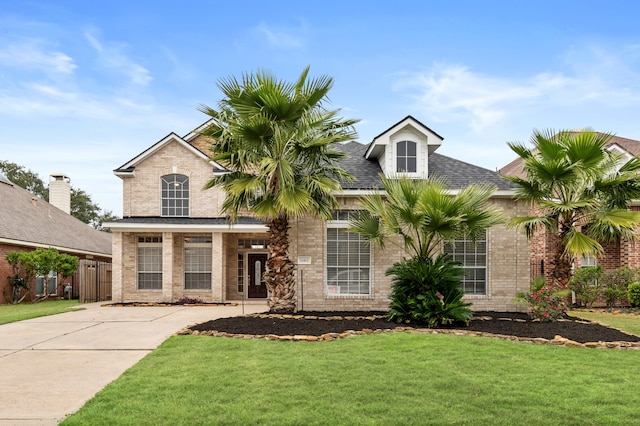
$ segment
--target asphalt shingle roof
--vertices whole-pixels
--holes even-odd
[[[440,177],[444,179],[450,189],[461,189],[473,183],[489,183],[494,185],[499,189],[511,189],[511,183],[505,180],[496,172],[449,157],[432,152],[429,156],[428,164],[430,177]],[[349,156],[341,161],[342,167],[353,175],[357,179],[351,182],[341,182],[343,189],[382,189],[380,178],[382,171],[377,161],[371,161],[363,158],[368,146],[357,142],[351,142],[340,145],[340,149]]]
[[[0,238],[24,243],[24,245],[40,245],[57,247],[65,251],[100,254],[111,257],[112,248],[111,243],[111,234],[95,230],[85,223],[66,213],[18,186],[4,181],[0,181]]]

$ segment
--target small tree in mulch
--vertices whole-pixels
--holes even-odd
[[[31,286],[37,276],[44,276],[45,278],[43,295],[33,301],[35,302],[47,299],[49,295],[48,289],[50,280],[53,279],[52,272],[63,280],[71,276],[77,271],[79,264],[77,257],[61,253],[51,247],[49,248],[39,248],[31,252],[17,251],[10,252],[5,255],[5,259],[13,267],[13,276],[9,277],[9,280],[12,285],[12,303],[16,304],[22,302],[30,293]]]

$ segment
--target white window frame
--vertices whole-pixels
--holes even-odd
[[[184,275],[183,276],[184,282],[183,286],[186,291],[202,291],[211,290],[212,286],[212,240],[211,236],[190,236],[185,238],[183,254]],[[188,278],[188,274],[193,274],[202,275],[206,279],[202,281],[206,285],[199,287],[187,287]],[[191,261],[189,250],[193,250],[197,251],[195,263]],[[204,263],[199,261],[204,259]]]
[[[334,219],[327,222],[325,234],[326,238],[325,247],[325,291],[328,296],[354,296],[369,297],[372,293],[372,270],[371,265],[372,257],[371,246],[363,237],[356,233],[347,231],[347,235],[357,237],[358,243],[366,243],[368,250],[368,261],[366,265],[362,264],[354,265],[342,265],[338,264],[341,257],[338,253],[335,265],[331,264],[329,249],[329,233],[331,229],[339,230],[343,230],[349,227],[348,218],[353,211],[347,210],[338,210],[333,213]],[[367,285],[366,292],[350,292],[351,286],[351,278],[357,274],[359,283],[355,285],[361,290],[362,282],[366,281]],[[347,291],[343,293],[339,281],[347,281]],[[346,273],[345,280],[339,280],[338,275]],[[366,279],[361,278],[364,269],[366,272]],[[341,241],[345,243],[348,245],[350,241]],[[347,254],[347,259],[351,258]],[[360,255],[357,260],[360,261]]]
[[[418,173],[418,169],[419,145],[416,141],[404,139],[395,143],[395,167],[396,173],[406,175],[414,175]],[[415,170],[407,170],[407,161],[412,158],[415,159]],[[415,155],[409,155],[408,152],[409,144],[413,144],[415,148]],[[399,153],[399,145],[405,143],[405,154],[401,156]],[[405,169],[401,170],[398,163],[399,163],[400,159],[404,159]]]
[[[189,217],[190,207],[190,192],[189,177],[185,175],[173,173],[173,174],[165,175],[161,177],[161,217]]]
[[[152,236],[145,237],[139,237],[136,252],[136,287],[138,291],[162,291],[162,264],[163,260],[162,249],[162,237]],[[160,278],[159,283],[159,287],[147,288],[141,288],[141,274],[159,274]],[[157,257],[160,262],[149,262],[149,260],[153,258],[150,250],[148,254],[146,249],[153,249],[156,253],[152,255]],[[141,265],[145,267],[141,271]],[[146,263],[141,263],[141,261],[146,261]]]
[[[464,236],[455,240],[454,245],[446,244],[443,252],[451,254],[454,260],[460,262],[465,272],[461,282],[462,289],[465,295],[470,296],[488,296],[488,273],[489,267],[488,244],[488,238],[487,231],[485,231],[485,236],[474,241]],[[479,281],[477,272],[484,270],[483,279]],[[484,256],[484,265],[478,263],[478,259]],[[484,289],[478,290],[478,284],[484,282]],[[484,251],[479,251],[478,247],[484,245]],[[462,246],[462,250],[457,250],[460,243]],[[473,291],[467,291],[472,287]]]

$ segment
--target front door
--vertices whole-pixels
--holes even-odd
[[[267,258],[267,254],[263,253],[248,253],[248,270],[249,280],[247,292],[247,298],[267,298],[267,290],[266,285],[262,278],[265,271]]]

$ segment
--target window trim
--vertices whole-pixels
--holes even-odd
[[[337,210],[332,213],[333,219],[326,222],[326,226],[324,230],[325,238],[325,246],[324,255],[325,259],[324,272],[324,291],[327,296],[333,298],[347,297],[350,298],[369,298],[373,297],[373,285],[372,262],[373,256],[371,244],[369,243],[356,233],[350,232],[350,233],[359,236],[357,237],[367,244],[369,249],[369,261],[367,265],[351,266],[350,265],[345,267],[329,265],[329,249],[328,251],[329,240],[328,233],[329,229],[345,229],[349,227],[348,218],[352,212],[357,212],[357,210]],[[365,269],[368,270],[368,293],[340,293],[340,288],[336,283],[337,292],[329,292],[329,268]],[[346,212],[346,218],[339,217]]]
[[[404,139],[399,141],[395,142],[395,169],[396,173],[406,175],[414,175],[418,173],[418,160],[419,154],[418,150],[419,144],[415,141],[407,139]],[[409,159],[415,159],[415,170],[408,170],[408,166],[407,164]],[[401,156],[399,153],[399,147],[401,144],[405,144],[405,154]],[[410,155],[408,154],[410,143],[415,147],[415,155]],[[400,170],[399,163],[400,159],[404,159],[405,170]]]
[[[136,291],[162,291],[163,283],[163,259],[162,246],[163,244],[161,236],[139,236],[136,247]],[[159,260],[160,258],[159,267],[159,271],[140,271],[140,248],[160,248]],[[140,274],[146,274],[159,274],[160,276],[159,288],[140,288]]]
[[[160,209],[161,217],[190,217],[190,197],[191,193],[190,188],[190,178],[186,175],[175,173],[164,175],[160,177]],[[182,185],[182,189],[186,183],[186,189],[180,190],[182,197],[175,196],[170,198],[168,194],[165,197],[165,190],[167,193],[171,190],[170,186],[178,187]],[[170,214],[170,209],[174,209],[174,214]],[[180,206],[177,206],[178,202],[180,202]],[[169,205],[173,202],[173,206]],[[165,207],[165,200],[167,204]],[[179,209],[180,214],[177,213]],[[165,189],[165,183],[167,186]],[[184,195],[186,192],[186,198]]]
[[[466,249],[461,253],[456,253],[462,256],[464,260],[460,265],[463,270],[465,270],[465,274],[462,278],[461,283],[461,289],[464,293],[464,297],[482,297],[489,296],[489,235],[488,230],[485,233],[484,238],[479,238],[474,241],[466,237],[466,235],[455,240],[455,243],[461,243],[465,245],[469,243],[475,245],[473,253],[467,253]],[[466,292],[465,289],[466,275],[467,271],[472,269],[484,269],[484,292],[479,292],[475,291],[471,293]],[[479,255],[484,254],[484,266],[480,267],[476,265],[469,266],[465,265],[466,261],[466,255],[473,254],[475,259]],[[477,247],[480,242],[484,242],[484,253],[478,252]],[[447,247],[451,246],[450,244],[446,244],[443,248],[443,252],[453,255],[455,253],[455,245],[453,252],[447,252]],[[474,283],[474,289],[478,287],[475,279],[470,281]]]
[[[213,267],[212,254],[213,253],[212,238],[210,235],[203,236],[203,235],[185,237],[183,249],[183,289],[186,291],[208,291],[212,290]],[[205,248],[209,250],[209,257],[208,255],[209,264],[204,266],[209,266],[209,271],[196,271],[198,272],[187,271],[187,248]],[[208,287],[200,288],[187,288],[187,273],[196,274],[208,274],[209,276]],[[188,239],[195,239],[196,241],[189,242]]]

